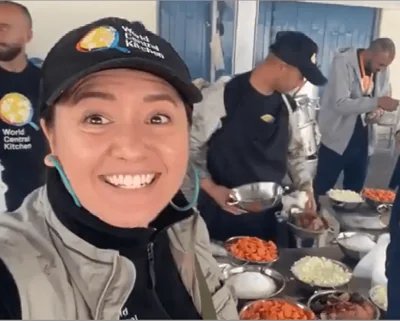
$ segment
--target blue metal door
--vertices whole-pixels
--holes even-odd
[[[323,4],[307,3],[287,1],[259,1],[259,15],[257,27],[255,50],[255,64],[259,63],[266,57],[270,43],[274,41],[277,32],[285,30],[294,30],[303,32],[313,39],[318,45],[320,49],[317,60],[324,74],[328,75],[330,65],[334,55],[339,48],[354,47],[367,47],[372,39],[374,34],[376,12],[375,8]]]
[[[185,61],[189,68],[193,79],[199,78],[210,79],[210,50],[209,45],[211,37],[211,1],[160,1],[159,20],[159,25],[160,35],[171,43],[175,49]]]

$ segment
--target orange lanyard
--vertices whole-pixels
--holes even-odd
[[[364,93],[368,93],[369,90],[372,83],[373,74],[370,75],[372,76],[367,76],[365,72],[364,57],[363,52],[361,52],[359,57],[360,63],[360,70],[361,74],[362,88]]]

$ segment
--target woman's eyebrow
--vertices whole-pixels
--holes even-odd
[[[73,104],[76,104],[85,99],[95,98],[105,100],[111,101],[115,101],[116,100],[116,96],[114,94],[106,92],[96,91],[80,91],[82,92],[77,92],[73,95],[72,100]]]
[[[145,102],[152,102],[167,101],[171,103],[175,106],[177,106],[177,101],[170,95],[165,93],[161,93],[159,94],[154,94],[146,95],[143,100]]]

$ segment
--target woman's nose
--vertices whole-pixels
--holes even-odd
[[[115,137],[112,145],[111,152],[112,156],[121,159],[131,160],[134,159],[136,160],[141,158],[145,158],[147,150],[145,146],[143,136],[140,132],[140,128],[138,126],[130,125],[123,125],[125,126],[120,126]]]

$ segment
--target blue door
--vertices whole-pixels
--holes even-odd
[[[189,68],[193,79],[199,78],[210,79],[210,50],[209,45],[211,37],[211,1],[160,1],[160,10],[159,25],[160,35],[171,43],[175,49],[185,61]]]
[[[231,75],[232,71],[233,45],[234,43],[235,3],[228,1],[217,1],[217,9],[214,18],[212,12],[212,1],[171,1],[161,0],[159,8],[159,25],[160,35],[169,41],[184,60],[188,66],[193,79],[200,78],[210,80],[211,64],[211,58],[210,47],[212,28],[212,18],[216,20],[217,28],[221,35],[222,48],[224,55],[224,70],[220,70],[215,73],[216,78],[222,75]]]
[[[324,4],[306,3],[287,1],[259,1],[259,15],[257,27],[255,50],[255,64],[261,62],[267,55],[269,46],[274,40],[277,32],[287,30],[294,30],[303,32],[313,39],[318,45],[320,49],[317,60],[324,74],[328,75],[330,65],[334,55],[339,48],[354,47],[367,47],[372,39],[374,34],[376,11],[374,8],[348,6]]]

